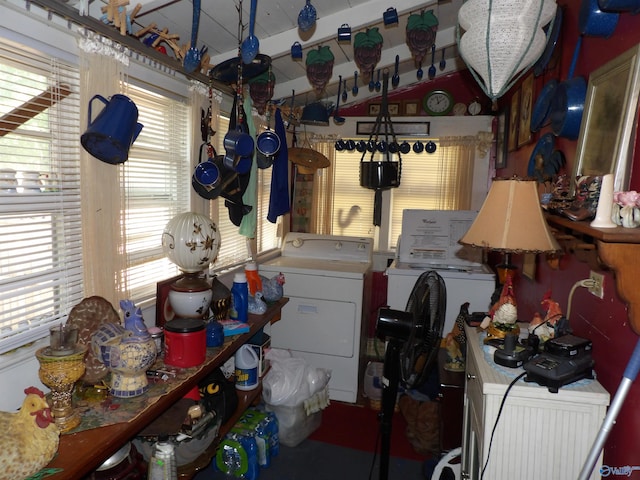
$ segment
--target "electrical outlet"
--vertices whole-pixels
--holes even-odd
[[[598,297],[602,299],[603,297],[603,288],[604,278],[603,274],[598,273],[591,270],[590,275],[590,279],[595,285],[588,287],[589,292]]]

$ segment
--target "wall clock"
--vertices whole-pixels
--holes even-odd
[[[437,116],[447,115],[452,110],[454,103],[452,95],[448,92],[444,90],[433,90],[425,95],[423,102],[423,107],[426,113],[430,115]]]

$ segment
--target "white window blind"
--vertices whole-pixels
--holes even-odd
[[[62,322],[71,308],[83,298],[82,275],[82,249],[79,177],[79,76],[76,68],[25,47],[0,40],[0,354],[47,335],[49,327]]]
[[[459,178],[462,171],[469,168],[469,159],[438,145],[436,152],[432,154],[411,152],[402,156],[401,182],[399,187],[388,190],[383,196],[382,223],[389,235],[388,245],[394,249],[401,231],[403,209],[432,209],[445,210],[461,208]],[[374,191],[360,186],[359,174],[361,153],[354,151],[336,151],[335,175],[333,201],[333,216],[332,233],[337,235],[372,236],[376,234],[373,223]],[[427,139],[411,138],[411,142],[432,140],[438,143],[438,139]],[[368,162],[371,154],[367,153],[364,158]],[[374,157],[375,160],[383,160],[387,157]]]
[[[168,221],[179,212],[189,210],[189,198],[191,173],[189,158],[189,108],[185,103],[134,85],[128,85],[127,94],[137,106],[139,113],[138,121],[143,125],[143,129],[130,150],[128,160],[121,171],[125,197],[124,221],[126,240],[127,272],[124,278],[131,296],[140,307],[155,300],[157,279],[169,278],[179,273],[176,266],[167,259],[162,250],[162,233]]]

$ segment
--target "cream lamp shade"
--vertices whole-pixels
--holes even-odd
[[[503,95],[541,56],[547,43],[547,35],[544,29],[555,17],[557,6],[555,0],[467,0],[460,8],[458,14],[458,45],[461,56],[485,93],[493,100]]]
[[[510,179],[494,179],[485,201],[472,225],[459,241],[461,244],[509,253],[524,253],[529,252],[536,253],[557,251],[561,249],[548,227],[540,206],[536,180]]]
[[[184,212],[173,217],[165,226],[162,236],[162,243],[163,251],[170,261],[175,264],[185,273],[195,273],[206,269],[216,258],[220,244],[220,235],[216,224],[207,216],[193,212]]]

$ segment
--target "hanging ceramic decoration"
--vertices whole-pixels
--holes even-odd
[[[418,14],[411,14],[407,20],[406,33],[406,43],[412,54],[416,68],[420,69],[427,54],[435,42],[436,34],[439,22],[432,9]]]
[[[459,35],[458,44],[461,56],[484,92],[494,101],[505,93],[538,59],[545,49],[547,38],[544,27],[550,23],[555,16],[557,7],[555,0],[527,0],[516,2],[500,2],[489,0],[467,0],[458,11]]]
[[[305,32],[311,29],[315,25],[316,19],[316,10],[314,6],[310,3],[310,0],[306,0],[306,3],[299,13],[298,18],[298,26],[301,31]]]
[[[275,77],[270,70],[248,81],[249,89],[249,93],[257,112],[262,116],[265,112],[267,103],[272,98],[274,91]]]
[[[383,37],[379,32],[377,27],[373,27],[364,32],[360,32],[355,35],[354,42],[354,60],[360,71],[360,75],[365,78],[369,78],[380,60],[383,43]]]
[[[306,59],[306,74],[308,79],[317,95],[320,97],[332,75],[334,62],[334,56],[331,51],[329,46],[320,46],[315,50],[310,50]]]

